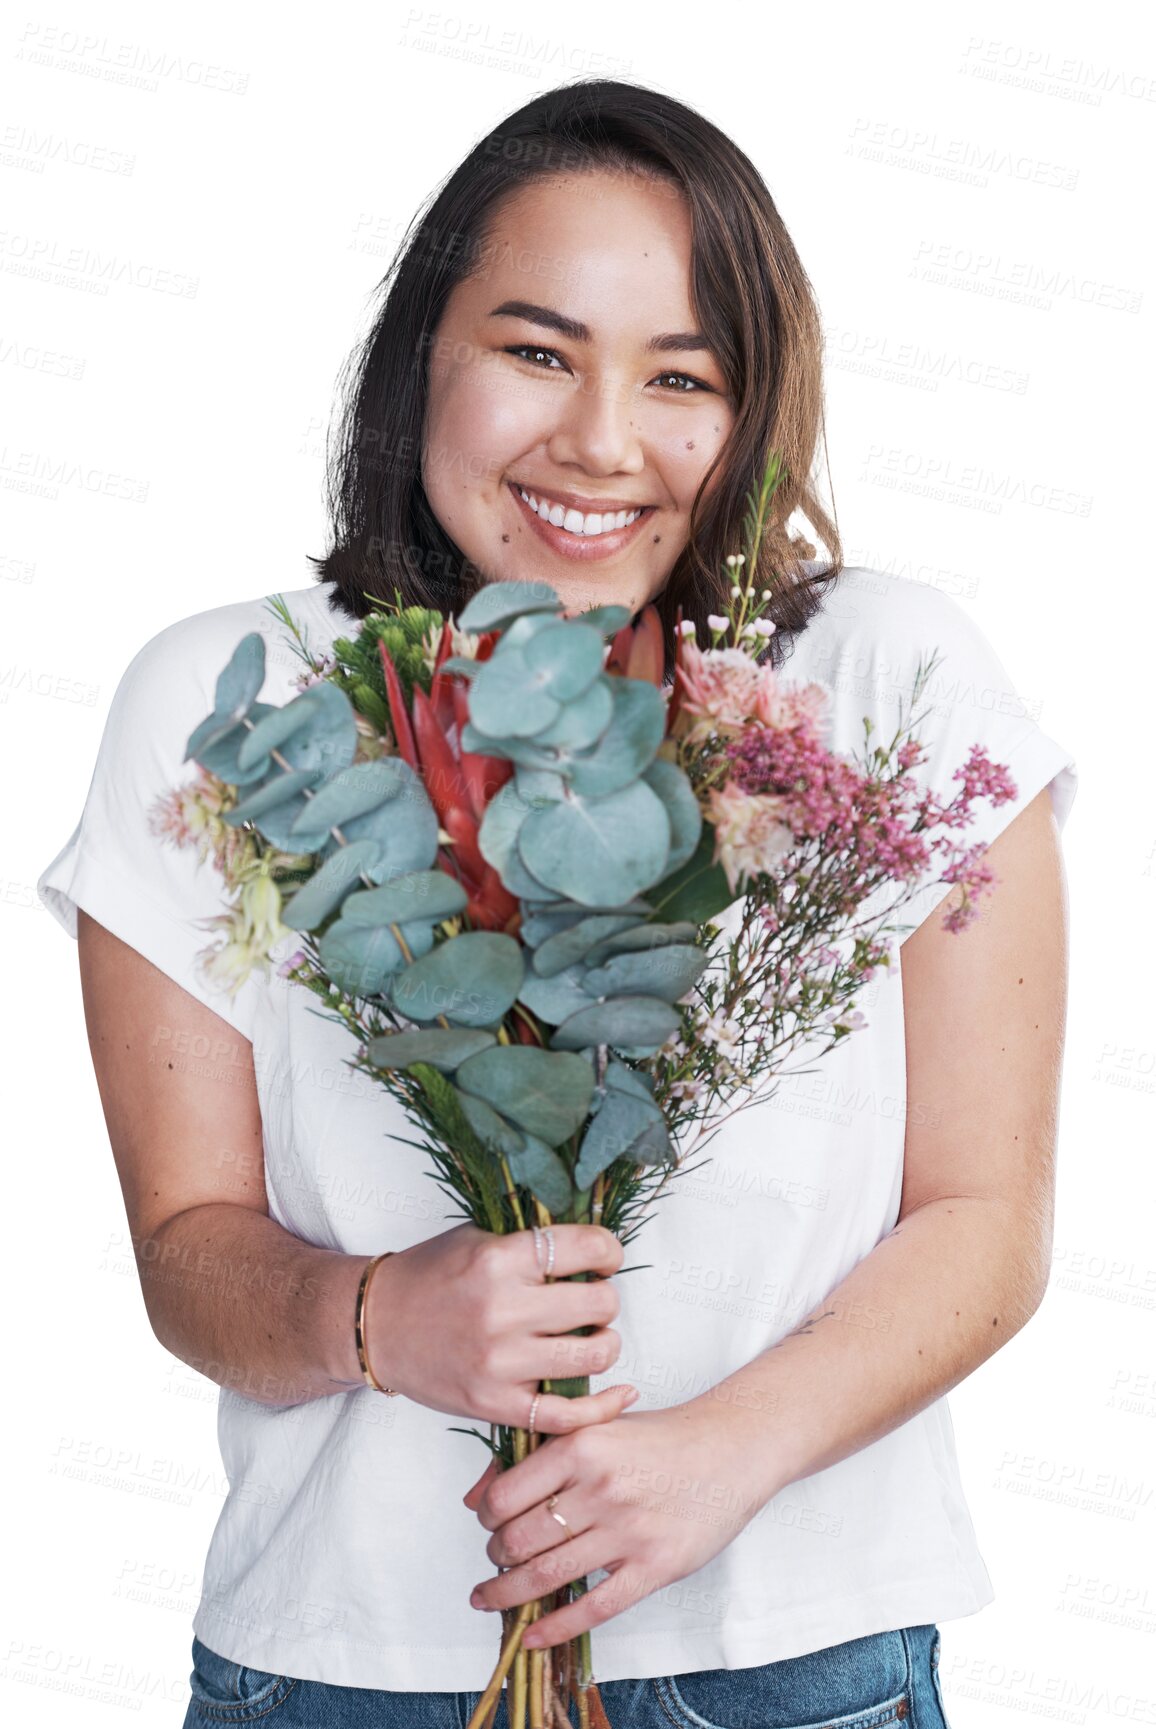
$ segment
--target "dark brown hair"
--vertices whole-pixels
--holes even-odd
[[[767,187],[747,156],[715,125],[681,102],[642,85],[607,79],[580,79],[538,95],[480,140],[416,216],[377,291],[381,303],[371,328],[345,365],[346,397],[329,457],[328,498],[334,547],[324,558],[311,558],[321,582],[332,583],[329,603],[364,618],[377,598],[458,613],[484,577],[442,529],[427,500],[420,475],[428,386],[428,353],[449,296],[459,283],[485,264],[489,235],[503,200],[542,176],[598,171],[644,177],[685,197],[692,220],[692,307],[717,356],[735,413],[733,428],[693,501],[689,539],[656,602],[667,642],[669,678],[676,611],[695,624],[699,645],[710,644],[707,615],[723,611],[732,580],[724,557],[739,550],[749,495],[759,487],[771,451],[779,454],[784,470],[759,553],[756,581],[773,594],[767,610],[778,626],[765,657],[780,665],[787,634],[803,630],[844,565],[837,526],[820,502],[810,477],[821,433],[824,445],[821,320],[811,285]],[[787,527],[797,511],[819,536],[828,555],[827,569],[804,570],[816,548]],[[718,470],[709,500],[702,493]]]

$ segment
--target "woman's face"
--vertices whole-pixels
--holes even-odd
[[[690,507],[703,475],[728,436],[734,417],[721,368],[697,328],[690,302],[691,219],[678,190],[601,171],[564,174],[532,183],[511,196],[491,230],[482,271],[455,288],[431,343],[429,394],[422,467],[425,495],[448,537],[492,580],[537,580],[553,586],[570,614],[596,603],[620,602],[635,612],[660,592],[687,541]]]

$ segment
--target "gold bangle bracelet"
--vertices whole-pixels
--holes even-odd
[[[381,1385],[374,1374],[369,1362],[366,1348],[364,1327],[366,1298],[371,1277],[379,1262],[394,1252],[386,1251],[369,1260],[362,1272],[358,1292],[355,1321],[355,1338],[359,1362],[364,1378],[369,1386],[385,1395],[396,1396],[396,1390]]]

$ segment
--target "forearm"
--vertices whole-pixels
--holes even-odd
[[[1012,1337],[1038,1307],[1047,1274],[1037,1271],[1027,1230],[1013,1209],[998,1202],[954,1197],[930,1203],[909,1213],[791,1333],[696,1400],[695,1406],[717,1408],[718,1420],[746,1440],[741,1453],[751,1468],[760,1505],[792,1482],[829,1467],[900,1426],[963,1379]]]
[[[355,1346],[354,1319],[358,1282],[367,1258],[308,1245],[261,1211],[227,1203],[209,1203],[181,1212],[135,1246],[146,1310],[156,1336],[173,1354],[218,1384],[265,1404],[297,1404],[364,1385]]]

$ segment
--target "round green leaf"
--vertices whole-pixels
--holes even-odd
[[[503,626],[522,613],[544,611],[560,611],[563,603],[555,590],[543,582],[520,580],[487,583],[471,597],[457,619],[459,629],[468,633],[483,633]]]
[[[521,650],[512,650],[485,661],[471,683],[468,696],[470,720],[484,732],[495,733],[502,732],[515,737],[531,737],[557,719],[560,705],[557,700],[535,680]]]
[[[375,926],[424,919],[436,922],[452,917],[466,908],[469,897],[460,882],[442,870],[403,872],[384,881],[380,887],[360,891],[349,896],[342,908],[342,921],[348,924]]]
[[[409,1019],[422,1022],[444,1016],[452,1023],[468,1026],[490,1026],[500,1021],[517,997],[525,973],[521,947],[515,939],[500,932],[473,931],[446,940],[393,978],[389,997],[396,1008]]]
[[[602,672],[604,645],[597,631],[574,620],[559,619],[534,634],[523,647],[523,660],[530,672],[533,687],[542,689],[561,702],[566,703],[580,696]]]
[[[671,846],[665,874],[670,874],[693,856],[703,827],[701,808],[688,776],[677,764],[657,756],[644,771],[643,778],[663,801],[671,827]]]
[[[623,903],[661,879],[669,850],[670,828],[664,804],[645,782],[637,781],[609,795],[593,799],[577,796],[536,808],[525,817],[518,834],[517,847],[520,857],[533,876],[573,900],[588,905]]]
[[[526,1134],[524,1147],[506,1158],[514,1181],[529,1189],[555,1218],[568,1211],[573,1198],[573,1186],[564,1164],[553,1149],[531,1134]]]
[[[507,1155],[515,1153],[525,1146],[525,1136],[481,1098],[470,1094],[459,1087],[455,1089],[459,1104],[473,1131],[489,1150]]]
[[[363,997],[380,994],[387,980],[410,962],[389,929],[370,929],[348,926],[343,919],[338,919],[322,937],[318,946],[321,962],[330,978],[344,991],[351,995]],[[418,953],[432,946],[432,931],[427,927],[420,927],[425,937],[417,936]]]
[[[251,632],[241,639],[227,664],[218,677],[215,690],[215,711],[222,716],[229,715],[236,721],[248,714],[262,687],[265,677],[265,641],[259,632]]]
[[[590,1106],[594,1082],[593,1072],[586,1059],[572,1054],[544,1050],[536,1046],[498,1045],[464,1061],[455,1076],[458,1086],[482,1098],[528,1132],[555,1146],[569,1138],[584,1121]]]
[[[495,1043],[494,1035],[481,1029],[453,1028],[445,1029],[434,1027],[379,1036],[367,1042],[366,1052],[370,1061],[381,1068],[402,1069],[415,1062],[425,1062],[442,1072],[451,1073],[467,1058]],[[341,923],[346,923],[344,909]]]
[[[295,891],[285,904],[282,913],[282,921],[289,929],[314,931],[334,911],[353,888],[360,885],[363,873],[374,882],[381,852],[376,842],[361,841],[339,848],[325,860],[315,874]]]
[[[636,994],[655,996],[673,1005],[689,992],[707,966],[709,957],[703,950],[691,945],[666,944],[644,951],[616,955],[600,966],[589,970],[583,978],[583,987],[591,996],[608,997]]]
[[[615,676],[608,679],[613,699],[613,714],[609,725],[593,749],[570,758],[566,771],[575,791],[589,797],[601,797],[617,790],[639,777],[654,758],[665,736],[666,706],[660,691],[648,681]]]
[[[652,1054],[681,1026],[681,1017],[673,1007],[654,996],[612,998],[595,1002],[571,1016],[556,1029],[550,1039],[550,1049],[577,1051],[593,1045],[608,1044],[635,1054]]]

